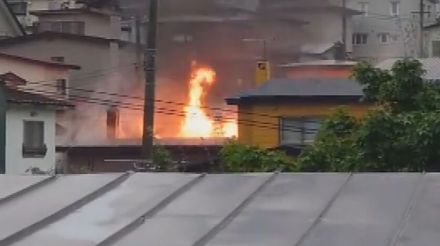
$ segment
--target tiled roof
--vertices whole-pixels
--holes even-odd
[[[283,78],[281,79],[272,79],[266,82],[257,88],[242,92],[225,100],[230,104],[235,104],[239,101],[258,99],[298,99],[302,98],[309,99],[320,97],[321,98],[359,98],[364,94],[361,85],[356,81],[351,79],[337,78],[305,78],[295,79]]]
[[[210,174],[206,175],[166,173],[126,173],[122,174],[72,175],[51,177],[29,176],[0,176],[0,245],[28,246],[41,245],[49,246],[68,245],[76,246],[107,245],[198,246],[202,245],[215,246],[285,246],[289,245],[308,246],[398,245],[405,246],[437,246],[440,232],[439,192],[440,174],[394,173],[346,174]]]
[[[36,105],[55,106],[62,106],[73,107],[73,104],[65,100],[60,100],[51,98],[41,94],[32,93],[30,92],[26,92],[21,90],[9,88],[5,88],[5,93],[7,100],[9,103],[20,104],[32,104]]]
[[[432,57],[434,58],[421,58],[416,60],[419,60],[422,64],[423,68],[426,72],[424,76],[423,75],[424,79],[431,81],[440,81],[440,58]],[[384,69],[388,70],[392,68],[395,62],[399,60],[402,60],[402,58],[390,58],[392,59],[388,59],[381,62],[376,65],[377,68]]]

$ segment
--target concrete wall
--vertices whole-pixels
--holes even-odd
[[[120,22],[120,16],[111,16],[94,14],[86,13],[81,14],[60,14],[46,15],[39,17],[39,22],[45,22],[76,21],[80,21],[85,23],[85,31],[84,35],[89,36],[99,37],[106,38],[112,38],[119,39],[121,35]]]
[[[0,55],[0,74],[4,73],[11,72],[25,79],[29,82],[26,86],[20,87],[24,89],[43,91],[48,93],[38,92],[44,94],[51,96],[56,92],[56,79],[64,79],[68,81],[69,75],[69,70],[65,68],[61,68],[45,65],[41,65],[36,63],[30,62],[26,62],[14,59],[2,57]]]
[[[393,17],[390,12],[390,1],[386,0],[348,0],[348,7],[355,9],[360,10],[360,2],[368,3],[368,16],[359,15],[353,17],[353,27],[354,33],[364,33],[368,34],[368,44],[354,45],[353,50],[353,56],[358,59],[370,61],[374,63],[388,58],[409,57],[415,57],[419,55],[419,15],[412,12],[419,11],[419,1],[409,0],[400,0],[400,15]],[[435,7],[432,1],[426,0],[425,3],[430,8],[433,13],[429,16],[425,14],[425,24],[428,25],[434,22],[439,13],[435,13]],[[387,33],[391,36],[387,43],[381,43],[379,33]],[[426,6],[425,12],[428,8]]]
[[[239,124],[239,140],[241,143],[259,146],[265,148],[269,148],[278,146],[280,141],[279,120],[276,118],[258,116],[261,115],[272,115],[278,117],[294,118],[299,117],[324,117],[332,113],[332,110],[339,106],[347,106],[349,113],[356,117],[361,117],[366,113],[370,106],[365,104],[347,104],[333,103],[316,102],[312,103],[265,103],[249,105],[243,105],[239,106],[239,111],[253,113],[251,114],[247,114],[239,113],[238,117],[239,121],[246,122],[257,122],[264,127],[260,127],[253,124]]]
[[[26,170],[32,167],[36,167],[43,171],[48,171],[55,168],[55,109],[44,109],[40,107],[30,108],[32,107],[22,107],[13,105],[7,110],[6,119],[6,174],[24,174]],[[25,120],[36,121],[44,121],[44,140],[47,147],[47,154],[42,158],[23,158],[22,152],[23,136],[23,125]]]

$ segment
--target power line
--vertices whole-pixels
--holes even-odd
[[[259,113],[242,111],[238,110],[228,109],[217,107],[204,106],[200,106],[200,108],[209,110],[214,111],[218,111],[227,113],[240,114],[270,118],[279,120],[280,118],[279,116],[268,114]],[[79,88],[73,87],[66,87],[67,89],[75,91],[82,92],[93,93],[99,95],[112,96],[124,99],[131,99],[136,100],[143,101],[142,97],[128,95],[126,94],[121,94],[94,90],[90,89]],[[155,102],[173,105],[178,106],[191,106],[186,103],[182,102],[178,102],[158,99],[155,99]],[[45,86],[58,88],[51,83],[43,83],[38,82],[30,82],[27,84],[37,84]],[[112,101],[113,105],[111,106],[119,106],[117,105],[123,102],[117,101]],[[40,92],[46,92],[45,90]],[[70,95],[73,96],[75,95]]]
[[[275,130],[279,130],[279,124],[275,124],[268,122],[257,121],[251,120],[241,120],[233,118],[222,118],[221,120],[217,120],[217,122],[226,123],[230,123],[232,120],[237,121],[237,124]],[[94,104],[102,106],[114,106],[117,102],[109,100],[98,98],[79,96],[73,96],[76,101],[81,102]],[[165,108],[156,108],[155,112],[161,114],[169,115],[174,116],[187,117],[187,111],[174,110]],[[306,133],[315,133],[320,129],[307,129],[300,127],[290,126],[286,129],[282,130],[287,132]],[[143,111],[142,105],[133,104],[129,103],[123,103],[117,106],[120,108],[132,110],[137,111]],[[51,92],[44,91],[32,89],[28,89],[27,92],[45,93],[47,95],[59,96],[59,94]],[[207,115],[208,117],[212,117],[211,115]]]

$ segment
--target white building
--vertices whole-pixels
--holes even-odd
[[[23,174],[31,170],[38,170],[45,172],[55,169],[55,152],[56,130],[63,127],[56,124],[57,113],[73,106],[66,101],[69,73],[71,69],[80,69],[77,66],[54,62],[49,62],[0,53],[0,82],[4,90],[7,105],[0,107],[0,114],[4,112],[5,121],[0,123],[0,127],[4,122],[6,131],[5,144],[5,161],[3,166],[0,162],[0,173],[17,174]]]
[[[353,57],[357,59],[370,61],[374,63],[379,62],[388,58],[394,58],[426,56],[427,50],[420,54],[420,1],[412,0],[347,0],[348,7],[362,11],[364,14],[353,17]],[[436,22],[439,12],[438,0],[424,0],[424,12],[424,22],[426,26]]]

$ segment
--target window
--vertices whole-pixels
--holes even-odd
[[[426,5],[426,9],[427,17],[430,18],[432,13],[432,6],[430,5]]]
[[[380,43],[388,43],[390,39],[390,34],[388,33],[379,33],[378,35]]]
[[[67,95],[67,83],[66,79],[58,79],[56,80],[56,84],[57,94],[59,95],[63,95],[63,96]]]
[[[432,41],[432,56],[435,57],[440,57],[440,41]]]
[[[360,2],[359,5],[359,9],[363,14],[364,16],[368,16],[368,10],[369,4],[366,2]]]
[[[398,16],[400,13],[400,2],[396,1],[392,1],[391,3],[390,1],[390,15],[393,16]]]
[[[23,147],[22,149],[23,153],[23,157],[31,158],[38,157],[44,157],[47,151],[47,147],[44,143],[44,121],[24,121],[23,142]]]
[[[55,32],[68,33],[73,34],[84,35],[85,31],[85,23],[80,21],[58,21],[54,22],[40,22],[36,27],[38,32],[51,31]]]
[[[10,7],[12,11],[15,15],[26,15],[27,13],[27,2],[25,1],[9,1],[8,4]]]
[[[368,34],[364,33],[355,33],[352,38],[352,42],[354,45],[358,45],[367,44],[368,38]]]
[[[309,145],[313,143],[321,124],[321,120],[317,118],[285,118],[281,120],[281,144],[304,145]]]

